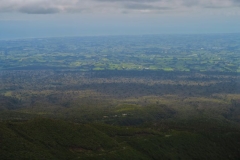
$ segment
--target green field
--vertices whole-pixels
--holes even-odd
[[[55,38],[31,39],[10,40],[0,41],[0,70],[11,69],[21,69],[25,70],[38,69],[73,69],[82,71],[101,70],[152,70],[175,71],[209,71],[232,72],[239,72],[239,66],[240,60],[239,56],[240,48],[239,44],[240,40],[238,34],[215,34],[211,35],[175,35],[129,36],[77,37]]]

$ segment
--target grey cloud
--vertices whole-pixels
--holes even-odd
[[[182,0],[182,5],[187,7],[191,7],[208,8],[212,8],[219,9],[224,8],[235,7],[239,5],[240,4],[240,0]]]
[[[240,0],[231,0],[233,4],[240,7]]]
[[[230,0],[235,3],[240,3],[240,0]]]
[[[44,6],[34,6],[30,5],[32,6],[25,6],[19,9],[20,12],[30,14],[51,14],[60,12],[61,11],[57,8]]]
[[[93,1],[104,2],[121,2],[119,3],[126,2],[136,2],[138,3],[149,2],[147,3],[152,2],[158,2],[163,0],[95,0]]]
[[[135,4],[126,4],[123,6],[127,9],[142,10],[167,10],[172,8],[166,7],[157,6],[145,4],[137,4],[133,3]]]
[[[224,8],[226,7],[212,5],[205,5],[202,7],[212,9],[219,9]]]
[[[182,3],[184,6],[190,7],[199,5],[199,0],[183,0]]]
[[[102,12],[106,13],[110,12],[125,13],[137,12],[143,10],[148,10],[149,12],[153,11],[153,12],[161,10],[171,10],[172,12],[180,10],[186,10],[189,8],[197,7],[200,8],[226,8],[240,6],[240,0],[0,0],[0,12],[18,12],[30,14],[50,14],[62,12],[66,12],[70,13],[75,12],[96,12],[94,13]]]
[[[81,4],[82,0],[75,0],[71,1],[63,0],[0,0],[0,12],[18,12],[30,14],[52,14],[62,12],[80,12],[83,10]]]

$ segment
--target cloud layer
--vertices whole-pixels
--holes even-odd
[[[18,12],[30,14],[42,14],[65,13],[79,12],[94,13],[129,13],[133,12],[146,13],[158,13],[173,11],[185,11],[191,9],[197,9],[212,8],[216,9],[227,8],[233,8],[240,7],[240,0],[0,0],[0,12]]]

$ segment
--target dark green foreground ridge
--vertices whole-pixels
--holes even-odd
[[[238,159],[240,156],[240,145],[239,141],[240,137],[240,133],[238,129],[231,128],[230,126],[222,126],[220,129],[217,123],[205,124],[204,133],[198,126],[188,123],[188,129],[184,129],[184,125],[179,122],[177,130],[169,129],[164,131],[158,130],[158,124],[151,128],[139,127],[124,127],[93,123],[91,124],[79,124],[58,120],[39,118],[37,119],[21,122],[0,122],[0,159],[87,159]],[[171,122],[167,122],[169,127],[176,128]],[[214,129],[206,130],[213,127]]]

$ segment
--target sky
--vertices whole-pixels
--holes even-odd
[[[240,0],[0,0],[0,39],[22,38],[43,37],[70,36],[87,36],[110,35],[133,35],[156,34],[191,34],[214,33],[240,33]]]

